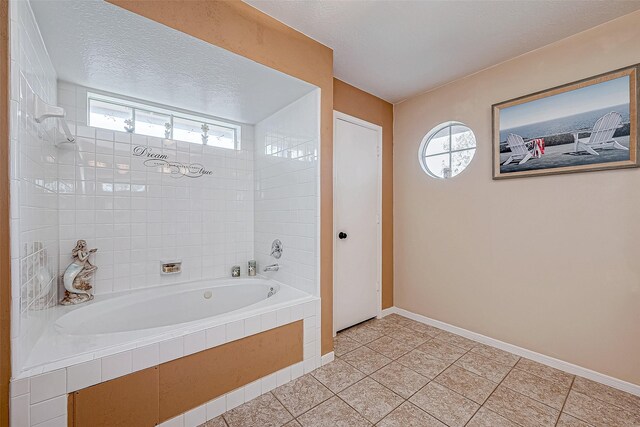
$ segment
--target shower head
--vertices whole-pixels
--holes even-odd
[[[66,137],[66,140],[60,143],[75,143],[75,138],[71,133],[67,123],[64,119],[66,114],[64,108],[57,106],[50,105],[43,101],[37,94],[34,99],[34,120],[38,123],[42,123],[42,121],[48,118],[58,118],[63,131]]]

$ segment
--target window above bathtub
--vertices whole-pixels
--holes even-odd
[[[175,140],[229,149],[239,149],[240,125],[224,122],[217,119],[196,113],[174,110],[152,104],[147,104],[123,98],[88,92],[87,96],[88,110],[88,126],[155,137]]]

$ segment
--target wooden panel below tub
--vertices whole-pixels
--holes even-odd
[[[299,321],[289,324],[162,364],[159,367],[159,400],[160,422],[164,421],[183,413],[237,388],[303,360],[303,321]]]
[[[159,418],[159,368],[156,366],[87,388],[69,394],[68,415],[69,426],[78,427],[128,427],[135,426],[144,427],[157,425]]]

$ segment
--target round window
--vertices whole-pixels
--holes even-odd
[[[474,133],[465,125],[461,123],[451,121],[439,125],[434,128],[423,138],[418,155],[421,166],[426,173],[432,177],[445,179],[453,177],[462,172],[470,163],[474,156],[476,149],[476,141]]]

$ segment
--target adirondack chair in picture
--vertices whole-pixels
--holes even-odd
[[[581,148],[593,155],[599,155],[595,148],[629,150],[612,138],[616,130],[620,125],[622,121],[622,116],[616,112],[611,112],[606,114],[597,120],[588,138],[579,139],[579,133],[574,133],[574,151],[578,152]]]
[[[518,164],[521,165],[525,163],[533,157],[533,153],[529,151],[523,139],[520,135],[514,134],[509,134],[507,138],[507,143],[511,151],[511,155],[503,165],[507,165],[515,161],[520,160]]]

